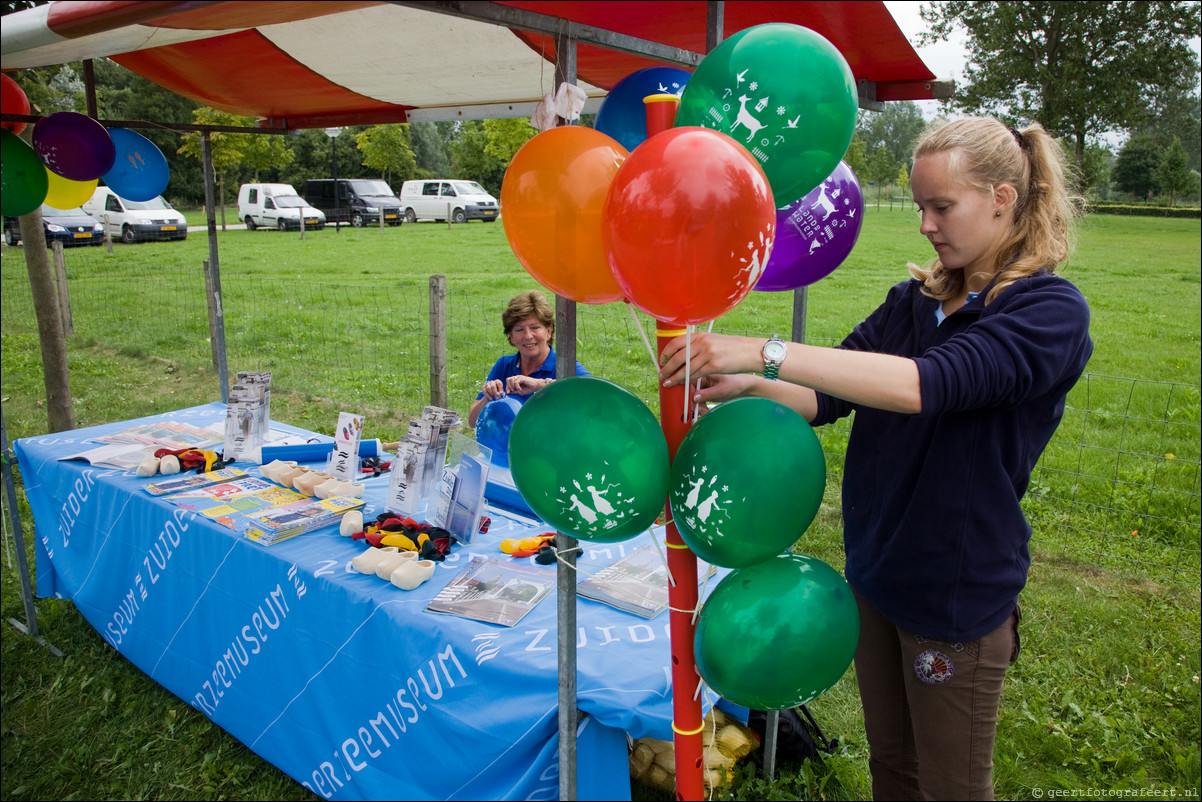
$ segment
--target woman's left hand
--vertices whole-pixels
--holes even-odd
[[[536,378],[520,374],[507,378],[506,387],[507,392],[511,394],[526,395],[531,394],[548,385],[552,380],[548,379]]]

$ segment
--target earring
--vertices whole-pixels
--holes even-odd
[[[1000,218],[1001,216],[1001,211],[999,210],[997,211],[995,211],[995,216],[996,218]]]

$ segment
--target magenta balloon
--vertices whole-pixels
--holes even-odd
[[[160,195],[166,189],[169,178],[168,164],[165,157],[157,146],[145,136],[123,128],[115,127],[109,130],[117,155],[111,169],[104,174],[104,183],[120,197],[132,201],[149,201]]]
[[[860,186],[853,171],[845,162],[841,163],[820,185],[797,201],[777,210],[776,240],[763,274],[754,289],[761,291],[794,290],[812,284],[833,272],[851,252],[858,238],[863,214],[863,200]]]
[[[57,112],[44,117],[35,124],[32,136],[33,147],[46,167],[61,177],[76,181],[89,181],[98,179],[112,167],[115,159],[115,147],[107,130],[96,120],[86,115],[73,112]]]

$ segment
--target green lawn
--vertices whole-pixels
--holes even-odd
[[[1032,577],[1024,596],[1023,656],[1012,670],[1003,700],[995,760],[998,798],[1029,799],[1035,789],[1130,789],[1143,796],[1198,798],[1199,763],[1199,386],[1202,382],[1199,222],[1097,215],[1087,219],[1068,273],[1090,301],[1095,353],[1025,503],[1036,528]],[[422,225],[299,233],[228,231],[218,234],[230,370],[272,370],[275,417],[308,428],[327,430],[342,408],[367,414],[367,435],[394,439],[429,400],[427,290],[430,275],[447,276],[450,405],[464,412],[489,366],[505,348],[498,316],[509,296],[536,285],[508,249],[502,224]],[[41,599],[36,604],[45,635],[68,655],[60,660],[10,626],[3,627],[2,798],[293,799],[310,795],[120,657],[63,600]],[[75,331],[68,348],[77,426],[114,421],[220,399],[208,338],[201,264],[210,256],[206,236],[193,232],[185,242],[70,250],[67,257]],[[807,340],[832,345],[879,303],[888,287],[906,277],[905,264],[930,255],[912,212],[868,209],[857,247],[844,265],[808,291]],[[782,765],[773,784],[744,772],[726,799],[860,799],[869,796],[867,756],[854,681],[850,674],[810,707],[841,751],[822,764]],[[3,407],[10,438],[42,434],[46,426],[40,352],[22,250],[0,248]],[[635,325],[651,334],[651,320],[618,303],[578,309],[578,355],[592,372],[618,382],[655,407],[654,370]],[[842,568],[838,489],[847,426],[819,429],[832,479],[822,509],[797,548]],[[767,336],[791,331],[792,294],[752,294],[714,330]],[[3,614],[24,619],[14,570],[3,573]],[[23,527],[30,543],[33,529],[22,497]]]

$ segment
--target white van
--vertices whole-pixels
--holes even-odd
[[[306,203],[289,184],[253,183],[241,185],[238,198],[238,215],[250,231],[260,227],[276,228],[281,231],[300,229],[303,214],[305,228],[311,230],[323,228],[326,222],[324,213]]]
[[[463,223],[472,219],[495,221],[500,215],[499,203],[479,184],[473,181],[453,179],[406,180],[402,187],[400,195],[406,222],[421,220],[445,221],[449,216],[454,223]]]
[[[105,231],[114,239],[119,238],[126,244],[149,240],[185,240],[187,235],[187,222],[183,215],[177,211],[161,196],[148,201],[132,201],[119,197],[108,187],[101,186],[96,188],[92,196],[81,208],[105,226]]]

